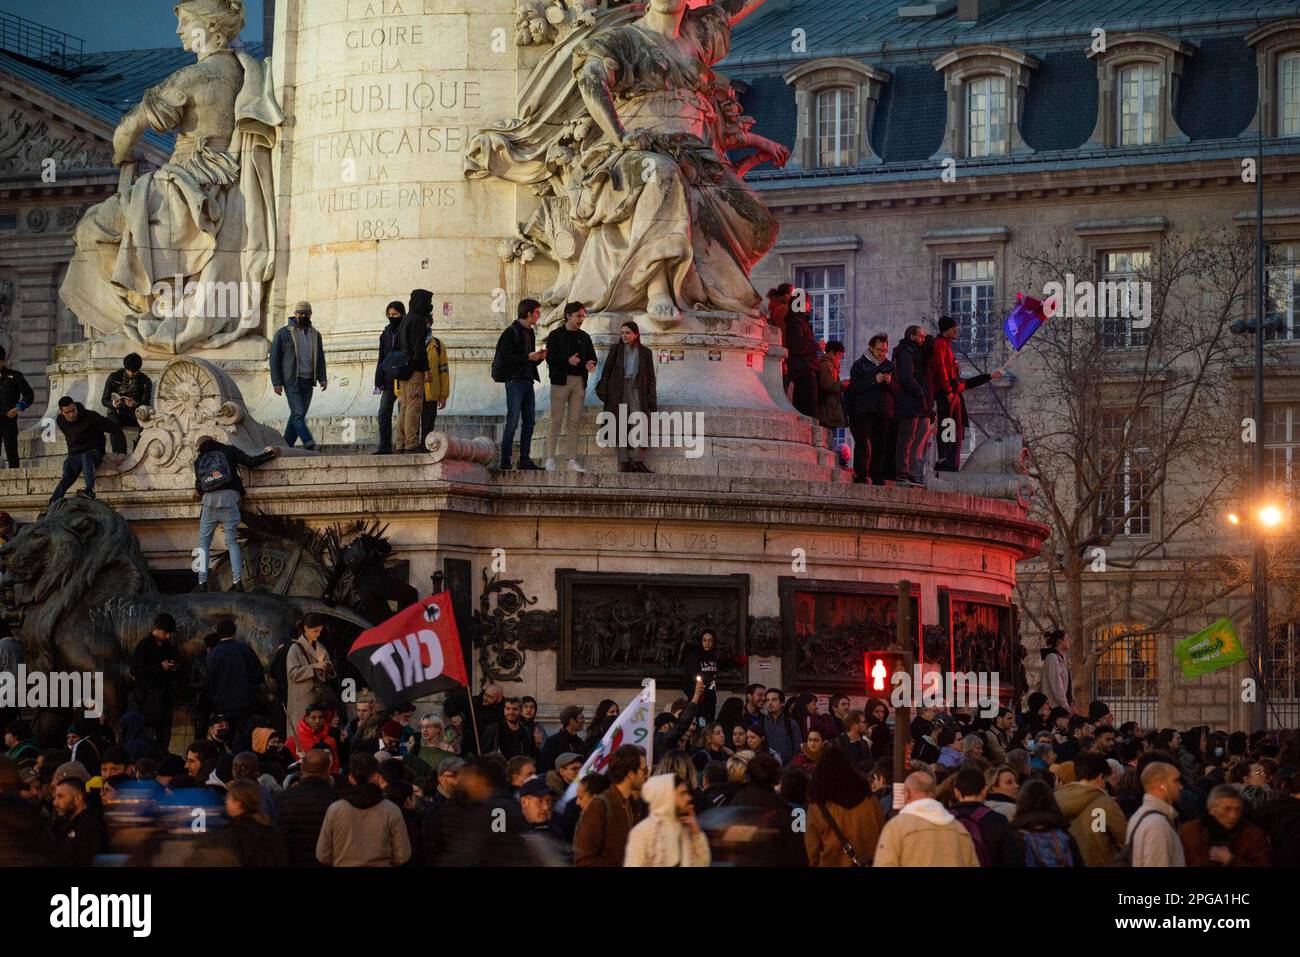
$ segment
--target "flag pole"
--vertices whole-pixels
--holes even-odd
[[[469,702],[469,707],[476,748],[475,753],[476,757],[481,757],[481,742],[478,729],[472,693],[468,693],[470,690],[467,685],[467,698]]]

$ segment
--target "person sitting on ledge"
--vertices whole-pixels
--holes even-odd
[[[136,417],[137,408],[152,404],[153,384],[149,376],[142,372],[142,359],[136,352],[124,356],[122,368],[110,374],[105,384],[101,399],[102,406],[108,410],[107,419],[123,428],[141,429]]]
[[[104,439],[106,435],[110,436],[117,463],[125,456],[125,438],[120,426],[96,412],[88,410],[67,395],[58,400],[59,412],[57,423],[67,445],[67,454],[63,464],[62,476],[49,501],[49,506],[62,499],[79,475],[83,477],[85,488],[76,494],[94,500],[95,470],[105,458]]]

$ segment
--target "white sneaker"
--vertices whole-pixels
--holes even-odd
[[[556,466],[554,458],[548,458],[544,464],[544,469],[547,471],[556,471]]]
[[[576,473],[585,473],[586,471],[576,460],[570,459],[567,464],[569,471]]]

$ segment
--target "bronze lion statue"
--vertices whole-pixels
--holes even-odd
[[[178,621],[174,641],[185,675],[193,658],[204,651],[203,636],[214,630],[216,622],[227,617],[236,623],[239,638],[253,648],[266,667],[281,644],[296,637],[296,621],[311,610],[325,615],[348,633],[369,628],[371,624],[348,610],[328,607],[318,599],[277,595],[263,591],[167,595],[158,592],[136,537],[123,517],[108,505],[77,496],[57,501],[41,520],[24,526],[0,551],[5,618],[23,646],[28,670],[104,672],[104,712],[114,719],[123,712],[129,688],[129,658],[136,643],[149,634],[155,614],[168,612]]]

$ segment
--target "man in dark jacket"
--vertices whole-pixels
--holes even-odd
[[[846,402],[854,443],[854,482],[882,485],[896,476],[894,444],[891,440],[894,424],[893,364],[889,361],[888,337],[882,333],[871,336],[867,351],[853,363],[850,373],[850,382],[846,392]]]
[[[130,673],[134,683],[131,694],[132,703],[153,730],[157,742],[167,751],[170,742],[172,719],[172,691],[178,666],[176,652],[171,640],[176,630],[175,617],[165,612],[155,616],[150,634],[137,643],[131,654]]]
[[[1023,858],[1019,855],[1013,826],[1007,816],[985,806],[987,791],[983,774],[972,768],[965,768],[957,772],[954,788],[956,802],[949,810],[969,831],[972,824],[978,829],[982,840],[974,842],[983,866],[1023,866]],[[983,854],[980,847],[983,843]]]
[[[919,325],[912,325],[907,328],[904,340],[895,348],[893,359],[896,401],[895,410],[898,426],[898,436],[896,450],[897,478],[900,484],[923,488],[925,455],[930,439],[934,405],[925,347],[926,333]]]
[[[236,639],[236,627],[233,621],[226,619],[218,623],[216,632],[221,641],[207,654],[205,672],[208,698],[215,710],[227,716],[231,728],[238,734],[243,728],[259,702],[258,692],[265,679],[263,667],[255,652],[247,645]]]
[[[289,867],[322,867],[316,856],[316,848],[322,824],[329,806],[340,797],[330,777],[331,755],[328,750],[312,749],[303,756],[301,767],[301,775],[295,785],[281,794],[277,802],[279,835]]]
[[[570,705],[561,710],[559,717],[560,729],[547,738],[541,752],[538,764],[539,770],[544,774],[555,769],[555,762],[562,754],[569,753],[585,754],[585,743],[580,733],[585,725],[583,707]]]
[[[237,531],[241,521],[240,503],[245,491],[238,467],[256,468],[277,456],[279,451],[267,445],[259,455],[251,456],[234,446],[220,443],[209,437],[199,441],[195,466],[195,499],[202,502],[199,526],[199,541],[200,559],[198,592],[208,591],[209,553],[213,535],[218,524],[223,527],[233,576],[232,591],[242,591],[243,566]]]
[[[78,476],[84,477],[84,489],[77,494],[94,500],[95,471],[105,458],[104,437],[110,436],[117,464],[125,454],[125,438],[121,428],[98,413],[88,410],[68,396],[59,398],[59,415],[56,421],[67,445],[67,455],[63,464],[62,476],[49,501],[49,506],[62,499]]]
[[[136,415],[137,408],[152,404],[153,386],[151,378],[142,372],[142,359],[137,353],[130,353],[123,359],[123,367],[108,376],[101,398],[101,405],[108,410],[107,418],[121,427],[140,428]]]
[[[518,697],[509,697],[503,701],[503,720],[487,728],[482,737],[482,746],[484,754],[497,751],[506,759],[518,756],[532,757],[535,762],[538,754],[534,737],[530,729],[522,720],[522,703]]]
[[[547,436],[545,469],[551,471],[556,470],[555,453],[567,418],[568,469],[574,472],[584,472],[577,459],[582,412],[588,385],[588,375],[596,371],[598,363],[591,336],[581,328],[586,316],[585,306],[577,301],[566,304],[564,324],[554,329],[546,339],[545,348],[550,386],[550,428]]]
[[[534,383],[541,381],[536,368],[548,357],[547,349],[536,350],[535,328],[541,317],[541,304],[533,299],[524,299],[519,303],[517,320],[504,330],[498,340],[493,366],[493,378],[506,386],[507,411],[503,434],[500,470],[510,470],[516,429],[520,430],[519,470],[539,470],[531,458],[531,445],[535,421],[535,402]]]
[[[34,392],[22,373],[7,367],[7,355],[4,349],[0,346],[0,439],[2,439],[9,468],[18,468],[20,464],[18,452],[18,416],[34,402]]]
[[[748,784],[736,793],[726,806],[733,813],[727,818],[735,823],[755,827],[760,834],[772,834],[770,840],[764,841],[760,847],[751,849],[751,853],[767,866],[797,867],[808,866],[808,856],[802,835],[789,824],[794,818],[794,810],[777,792],[776,787],[781,777],[781,765],[770,754],[756,754],[747,765]]]
[[[492,756],[470,760],[463,767],[453,796],[441,806],[426,826],[424,836],[427,866],[475,867],[527,866],[530,862],[523,836],[529,829],[517,802],[511,798],[504,765]]]
[[[960,467],[961,450],[965,431],[969,423],[963,392],[1002,377],[1001,369],[962,380],[953,347],[959,331],[957,320],[945,315],[938,322],[939,336],[934,339],[934,351],[929,367],[932,389],[935,398],[939,438],[937,471],[957,471]]]
[[[41,820],[41,805],[23,795],[23,777],[17,763],[0,754],[0,867],[49,866],[53,863],[55,849],[52,836]]]
[[[103,821],[98,812],[88,806],[84,782],[74,777],[67,777],[55,787],[53,802],[54,811],[59,815],[52,826],[55,848],[55,864],[59,867],[87,867],[93,865],[96,856],[104,852],[106,845],[106,834]]]
[[[801,414],[817,419],[819,410],[819,394],[817,378],[818,369],[817,362],[818,353],[817,344],[808,313],[791,310],[786,319],[785,345],[788,351],[787,365],[789,377],[793,390],[792,404]]]
[[[396,398],[394,383],[383,370],[385,359],[396,350],[398,333],[406,313],[406,307],[400,300],[388,303],[386,311],[388,324],[381,333],[374,383],[374,393],[380,396],[378,416],[378,428],[379,436],[376,454],[391,454],[393,450],[393,427],[392,416]]]
[[[326,360],[321,334],[311,325],[312,309],[310,303],[304,301],[296,304],[288,323],[277,332],[273,340],[269,361],[272,385],[276,395],[286,395],[290,413],[284,436],[285,445],[292,448],[300,437],[305,449],[315,450],[317,446],[306,423],[306,416],[311,404],[314,386],[318,383],[323,392],[327,387]]]
[[[401,351],[405,357],[408,376],[398,379],[399,401],[398,424],[395,442],[395,452],[422,452],[423,435],[421,430],[425,383],[432,381],[433,375],[429,366],[425,339],[432,312],[433,293],[427,290],[415,289],[410,296],[408,311],[397,332],[394,351]]]

